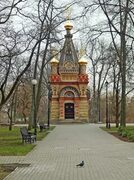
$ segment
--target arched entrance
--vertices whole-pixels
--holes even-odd
[[[75,115],[74,114],[74,103],[65,103],[64,109],[65,113],[65,119],[74,119]]]
[[[60,92],[59,103],[59,114],[60,120],[70,119],[77,120],[79,116],[79,110],[78,112],[79,106],[79,93],[77,89],[74,87],[69,86],[62,88]]]

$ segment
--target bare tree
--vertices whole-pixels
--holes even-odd
[[[7,0],[5,1],[1,1],[0,4],[0,24],[3,24],[7,22],[10,18],[12,16],[16,14],[18,7],[20,4],[24,4],[24,2],[28,1],[26,0]]]
[[[91,108],[92,114],[92,118],[94,122],[100,122],[102,121],[101,116],[101,95],[103,88],[104,85],[109,72],[111,67],[112,58],[110,54],[109,53],[109,47],[105,47],[107,46],[101,40],[101,42],[96,40],[97,41],[92,42],[91,40],[89,44],[91,48],[91,44],[92,46],[91,51],[88,52],[88,56],[91,60],[92,64],[92,68],[91,70],[93,81],[93,95]]]
[[[38,41],[34,42],[33,47],[30,47],[30,45],[33,39],[27,37],[20,32],[16,32],[12,29],[9,30],[9,28],[4,28],[3,31],[0,47],[0,55],[1,59],[0,60],[1,68],[0,89],[0,110],[2,107],[8,100],[11,96],[15,89],[19,81],[23,74],[27,71],[31,64],[32,58],[34,54],[36,47],[40,41],[41,40],[36,40]],[[29,52],[29,57],[23,55],[27,52]],[[20,49],[21,45],[23,48]],[[30,58],[29,59],[29,60],[26,59]]]
[[[93,27],[89,27],[90,32],[94,38],[97,38],[104,34],[109,34],[110,36],[118,58],[118,63],[120,70],[119,77],[120,75],[121,91],[121,122],[120,120],[121,126],[126,126],[126,92],[127,86],[126,88],[127,76],[127,70],[128,58],[127,49],[128,45],[131,46],[131,51],[133,48],[133,42],[134,38],[133,33],[133,24],[134,26],[133,11],[134,4],[132,1],[128,0],[122,1],[124,0],[112,0],[114,1],[108,0],[95,0],[89,3],[86,3],[84,14],[87,15],[87,12],[92,12],[92,13],[101,8],[102,11],[106,19],[103,18],[103,19],[100,24],[94,25]]]

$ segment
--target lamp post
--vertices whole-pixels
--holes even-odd
[[[9,129],[11,132],[12,128],[12,104],[7,104],[7,112],[9,120]]]
[[[48,82],[48,120],[47,125],[49,129],[50,125],[50,105],[52,94],[52,90],[50,84],[50,82]]]
[[[108,123],[109,125],[108,121],[109,123],[108,116],[108,81],[105,82],[106,90],[106,128],[110,127],[109,126]]]
[[[108,128],[111,128],[111,124],[112,116],[112,103],[109,99],[109,113],[108,124]]]
[[[36,99],[36,94],[35,89],[36,91],[35,87],[37,83],[37,80],[35,79],[32,80],[33,90],[33,97],[32,101],[33,105],[32,103],[33,107],[33,114],[32,112],[33,116],[33,119],[34,131],[35,136],[37,133],[37,127],[36,114],[36,104],[35,97]]]

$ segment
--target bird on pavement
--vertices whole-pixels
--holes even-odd
[[[84,161],[83,161],[75,166],[79,167],[83,167],[84,165]]]

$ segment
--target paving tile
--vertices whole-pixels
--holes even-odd
[[[0,157],[0,162],[13,162],[28,163],[32,164],[28,167],[19,167],[7,177],[3,180],[134,180],[134,144],[132,143],[123,142],[108,134],[99,128],[100,125],[96,124],[85,124],[83,125],[58,125],[47,137],[37,144],[33,151],[26,155],[22,157]],[[85,161],[85,166],[81,168],[77,168],[76,165],[83,160]]]

